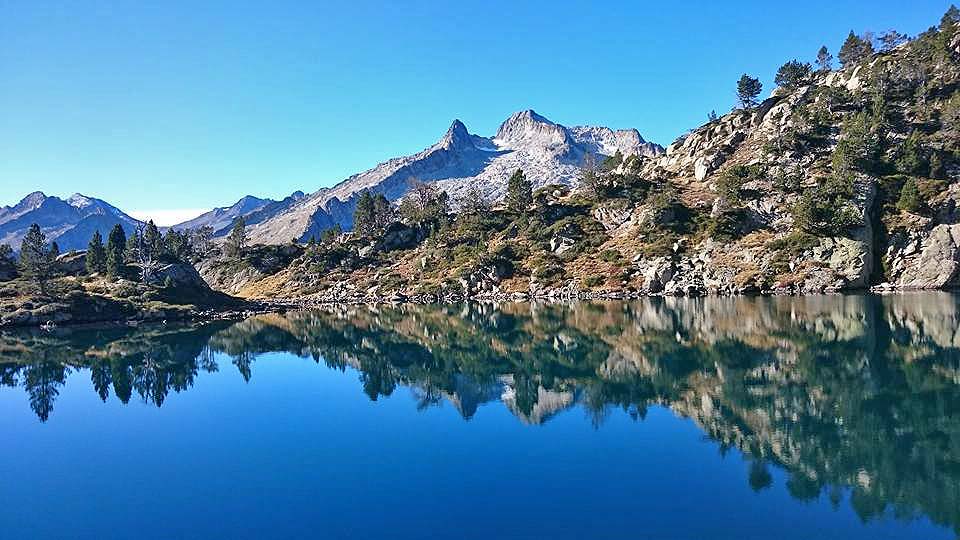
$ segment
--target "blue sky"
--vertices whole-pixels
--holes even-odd
[[[743,71],[761,77],[768,92],[777,66],[792,58],[811,60],[822,43],[835,53],[848,31],[896,29],[913,35],[938,22],[950,2],[941,1],[723,2],[381,2],[180,2],[0,1],[0,204],[11,204],[30,191],[42,190],[51,195],[88,194],[133,211],[191,211],[230,204],[245,194],[282,198],[294,190],[315,191],[389,158],[419,151],[437,140],[457,117],[474,133],[489,136],[512,111],[531,108],[559,123],[636,127],[648,139],[665,145],[686,130],[701,124],[711,108],[723,113],[732,106],[734,82]]]

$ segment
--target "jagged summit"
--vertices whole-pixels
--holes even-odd
[[[473,139],[466,127],[459,119],[455,119],[439,143],[442,148],[449,149],[457,149],[474,148]]]
[[[565,128],[551,121],[532,110],[528,109],[514,113],[502,123],[493,139],[495,143],[504,146],[512,147],[536,145],[546,147],[573,143],[572,138]]]

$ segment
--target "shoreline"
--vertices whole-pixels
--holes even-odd
[[[867,288],[838,288],[813,291],[770,290],[732,293],[674,294],[616,290],[583,292],[553,290],[546,294],[512,293],[485,293],[472,295],[450,294],[441,296],[432,294],[406,295],[399,293],[387,296],[375,295],[347,295],[246,300],[243,307],[209,308],[191,312],[144,311],[125,318],[85,318],[72,313],[70,319],[64,320],[55,312],[48,321],[0,324],[0,331],[29,328],[44,328],[127,327],[142,324],[208,322],[227,320],[242,320],[252,316],[338,306],[427,305],[452,305],[472,302],[481,303],[546,303],[605,301],[633,301],[648,298],[723,298],[746,297],[757,298],[850,295],[883,295],[928,292],[958,293],[959,288],[927,289],[881,286]]]

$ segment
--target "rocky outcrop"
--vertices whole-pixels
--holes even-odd
[[[935,226],[928,232],[914,235],[900,245],[891,245],[886,256],[896,286],[906,289],[936,289],[957,287],[960,283],[960,224],[940,224]]]
[[[168,283],[175,287],[183,287],[193,289],[209,289],[209,285],[204,280],[199,273],[192,265],[184,263],[175,263],[161,266],[152,276],[153,282],[165,285]]]

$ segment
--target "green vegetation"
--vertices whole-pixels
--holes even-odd
[[[841,64],[845,68],[851,66],[872,55],[874,51],[870,40],[858,36],[851,30],[839,51],[838,58]]]
[[[741,109],[747,109],[757,106],[756,98],[759,96],[762,90],[762,83],[756,78],[743,74],[737,83],[737,98]]]
[[[22,243],[19,256],[19,266],[20,274],[37,285],[43,293],[47,282],[53,275],[53,263],[55,256],[46,240],[46,236],[41,230],[38,224],[34,223],[30,228]]]
[[[780,67],[775,76],[775,82],[779,87],[791,90],[807,83],[812,73],[812,69],[810,64],[796,60],[791,60]]]
[[[533,202],[532,184],[526,177],[522,170],[517,169],[508,181],[505,202],[508,209],[512,212],[519,214],[524,213]]]
[[[107,255],[103,243],[102,238],[99,231],[95,231],[88,245],[85,260],[85,266],[88,273],[105,273],[107,265]]]
[[[242,216],[236,219],[224,245],[224,250],[227,256],[234,258],[238,258],[242,256],[246,241],[245,225],[245,220]]]

